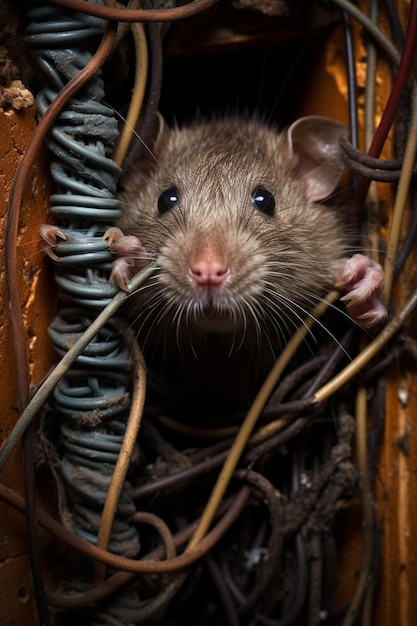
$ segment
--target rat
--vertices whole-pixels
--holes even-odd
[[[339,185],[344,168],[339,141],[348,132],[344,124],[319,116],[308,116],[295,121],[283,132],[257,120],[234,118],[200,122],[170,129],[161,118],[155,142],[125,178],[120,196],[124,216],[104,235],[115,255],[111,279],[125,290],[128,279],[150,260],[157,260],[158,271],[128,299],[127,314],[138,335],[148,367],[185,403],[224,413],[247,408],[290,335],[325,294],[336,286],[343,291],[342,298],[352,319],[366,328],[377,325],[387,314],[379,296],[384,273],[378,263],[361,254],[348,255],[345,208],[333,206],[330,199]],[[55,238],[49,234],[47,239],[52,246]]]

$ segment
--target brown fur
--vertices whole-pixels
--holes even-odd
[[[316,154],[312,138],[296,134],[278,133],[258,123],[230,120],[200,124],[180,130],[176,129],[160,138],[155,163],[145,181],[139,179],[134,188],[120,196],[125,205],[123,217],[118,224],[125,234],[137,235],[149,256],[158,260],[159,274],[130,299],[130,316],[135,323],[148,363],[171,382],[196,394],[202,401],[226,410],[245,407],[253,397],[288,336],[316,303],[332,286],[345,253],[343,229],[338,212],[323,203],[313,201],[312,186],[323,183],[332,191],[340,178],[342,167],[335,157],[338,146],[331,146],[328,163],[338,171],[326,171],[326,155]],[[200,290],[191,279],[189,269],[197,255],[221,258],[230,270],[230,278],[216,290]],[[261,186],[274,194],[276,203],[274,216],[263,214],[251,201],[251,192]],[[181,195],[178,204],[165,214],[159,215],[157,205],[159,194],[174,185]],[[335,134],[342,132],[340,125]]]

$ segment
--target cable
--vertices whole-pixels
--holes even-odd
[[[198,528],[187,546],[187,550],[191,550],[202,538],[208,530],[216,510],[225,492],[242,453],[257,421],[261,411],[272,392],[280,375],[318,317],[324,313],[328,306],[338,298],[338,292],[333,292],[313,309],[310,316],[292,337],[265,381],[257,395],[248,413],[231,448],[225,463],[219,475],[215,486],[209,499]]]
[[[66,7],[75,11],[104,19],[122,22],[144,22],[151,21],[160,22],[180,20],[190,17],[208,9],[215,4],[218,0],[194,0],[188,4],[178,7],[167,9],[139,9],[135,10],[123,9],[117,9],[94,4],[89,4],[84,0],[50,0],[51,3],[62,7]]]
[[[149,93],[143,118],[137,134],[138,141],[134,142],[123,164],[120,179],[121,185],[123,188],[123,179],[132,164],[136,162],[142,152],[148,146],[150,137],[151,137],[157,115],[161,91],[163,58],[162,50],[161,31],[161,25],[157,23],[149,23],[147,26],[151,57],[151,75],[149,85]]]
[[[107,549],[109,542],[116,510],[123,487],[138,434],[144,406],[146,389],[146,374],[143,359],[133,333],[129,332],[129,343],[132,350],[135,366],[134,370],[133,391],[130,413],[122,445],[118,453],[118,458],[114,470],[112,481],[108,491],[103,509],[97,540],[97,547]],[[105,577],[105,567],[96,564],[95,575],[95,582],[101,582]]]
[[[108,282],[113,258],[102,235],[121,213],[115,194],[120,169],[111,157],[118,134],[117,122],[112,109],[103,104],[104,86],[98,66],[90,81],[66,103],[65,108],[44,140],[52,156],[51,173],[59,191],[51,199],[51,214],[59,218],[58,236],[54,251],[57,262],[55,276],[59,298],[65,310],[65,324],[70,328],[81,323],[81,331],[88,330],[93,311],[101,311],[111,300],[118,289]],[[123,454],[119,463],[118,456],[124,441],[130,392],[132,362],[122,336],[123,325],[112,323],[97,327],[101,332],[88,349],[60,379],[53,392],[53,408],[60,422],[61,472],[72,506],[72,518],[78,534],[95,543],[101,526],[104,536],[110,529],[112,550],[132,556],[139,551],[139,540],[136,528],[129,523],[129,516],[136,510],[129,496],[129,483],[119,478],[126,473],[126,459]],[[62,90],[90,61],[94,37],[99,36],[105,24],[100,19],[52,7],[41,7],[30,12],[27,39],[32,48],[32,52],[49,83],[36,95],[39,116],[46,116]],[[70,354],[68,341],[62,341],[63,312],[51,326],[51,337],[55,340],[59,354],[64,354],[62,365]],[[102,523],[101,512],[108,489],[111,499]],[[116,375],[110,375],[108,369],[116,360],[120,364]],[[117,523],[112,520],[117,509]],[[87,6],[98,6],[91,2],[85,2]],[[119,506],[113,501],[117,494]]]
[[[152,446],[144,428],[139,439],[145,450],[134,492],[149,496],[143,505],[162,509],[167,517],[161,536],[167,553],[167,562],[146,563],[130,558],[139,554],[137,515],[129,483],[124,482],[140,419],[144,396],[125,427],[131,391],[132,354],[120,337],[121,324],[118,319],[107,320],[128,296],[107,283],[112,257],[101,234],[121,213],[114,195],[122,164],[129,140],[123,140],[115,164],[111,157],[118,133],[113,116],[101,101],[103,94],[98,74],[89,86],[61,113],[46,142],[53,155],[52,174],[58,190],[51,198],[51,211],[64,237],[54,248],[58,294],[62,307],[49,332],[62,361],[23,412],[0,454],[0,469],[45,399],[53,394],[53,420],[60,423],[61,471],[74,506],[73,518],[78,536],[69,540],[89,557],[99,557],[105,565],[96,566],[97,590],[88,590],[74,598],[61,596],[62,607],[84,607],[92,597],[99,602],[133,581],[133,576],[120,572],[104,580],[106,567],[128,567],[130,572],[159,574],[187,567],[204,553],[209,536],[212,548],[220,538],[208,531],[226,489],[235,490],[231,478],[239,463],[258,464],[265,472],[266,491],[277,493],[288,485],[289,476],[295,469],[292,440],[310,425],[304,441],[310,441],[310,433],[321,428],[320,421],[333,420],[335,415],[324,413],[325,401],[358,373],[377,354],[416,308],[417,294],[413,295],[407,306],[353,362],[311,396],[320,382],[334,374],[324,366],[333,363],[336,353],[320,352],[326,358],[313,382],[300,376],[274,406],[264,408],[278,377],[297,348],[297,340],[279,362],[250,411],[228,455],[229,442],[224,440],[211,457],[206,448],[192,451],[166,446],[162,455],[163,439]],[[38,110],[45,120],[71,75],[77,75],[89,56],[84,53],[69,63],[59,52],[45,51],[51,43],[71,47],[100,38],[103,18],[129,21],[142,14],[144,19],[179,19],[213,3],[197,1],[174,9],[114,9],[98,3],[73,1],[82,13],[77,18],[70,12],[55,8],[34,12],[28,37],[49,84],[38,96]],[[260,623],[286,623],[290,610],[281,599],[268,603],[265,571],[268,567],[268,581],[289,574],[278,560],[279,544],[267,546],[276,559],[252,570],[253,589],[243,584],[239,602],[247,608],[263,603],[270,610],[259,616]],[[184,572],[165,586],[165,580],[148,587],[149,603],[138,599],[146,581],[137,580],[119,596],[111,599],[112,620],[122,622],[116,606],[128,598],[126,614],[141,621],[164,610],[188,573]],[[173,506],[177,492],[186,494],[194,519],[204,505],[201,498],[220,464],[225,463],[199,523],[183,555],[174,556],[170,524],[186,524],[187,514]],[[316,443],[313,436],[308,461],[318,470],[333,444]],[[303,549],[306,563],[315,542],[307,537],[314,527],[300,521],[300,527],[290,531],[307,538]],[[311,587],[311,620],[318,618],[319,580],[316,588]],[[355,128],[353,101],[353,57],[349,54],[351,127]],[[250,536],[250,510],[246,517],[234,540],[239,548],[242,535]],[[145,143],[152,126],[153,114],[147,115],[139,133]],[[223,437],[232,435],[234,426],[226,429],[209,429],[205,435]],[[140,79],[142,91],[146,80],[137,68],[145,61],[143,48],[136,69],[135,85]],[[155,271],[152,265],[131,284],[140,285]],[[318,576],[322,578],[323,547],[317,544]],[[94,623],[108,619],[100,607],[90,615]],[[181,421],[167,417],[158,422],[174,426],[180,433]],[[398,168],[382,171],[387,163],[378,160],[383,175],[398,176]],[[100,136],[101,149],[95,150],[96,132],[101,125],[106,133]],[[235,619],[230,596],[224,596],[230,619]],[[194,437],[198,429],[185,425],[184,435]],[[160,39],[150,35],[150,50],[160,46]],[[152,73],[150,81],[158,95],[160,82]],[[334,512],[343,491],[333,492]],[[143,97],[143,90],[133,107],[132,121]],[[252,434],[262,411],[264,420],[258,432]],[[281,525],[275,524],[272,531],[285,535]],[[305,610],[305,593],[296,609]],[[189,590],[198,590],[197,581],[190,580]],[[286,537],[285,551],[292,555],[291,544]],[[152,32],[160,31],[160,24],[149,24]],[[85,116],[92,116],[98,123],[85,123]],[[69,6],[68,0],[56,0],[56,5]],[[123,527],[112,533],[119,521],[120,513]],[[139,383],[144,386],[144,370],[140,371]],[[217,581],[219,569],[214,562],[213,573]],[[363,165],[373,177],[372,164]],[[290,507],[283,512],[283,520],[289,517]],[[43,24],[51,24],[51,32],[45,32]],[[135,594],[137,604],[131,607],[130,600]],[[373,97],[366,118],[370,120]],[[272,620],[273,611],[283,619]],[[123,459],[119,450],[127,445]],[[200,454],[199,466],[192,462]],[[156,554],[164,558],[162,546]],[[155,68],[153,51],[150,66]],[[165,451],[172,448],[172,459]],[[229,423],[238,423],[234,415]],[[299,400],[305,392],[310,397]]]
[[[367,386],[361,385],[357,393],[356,408],[356,442],[361,499],[363,516],[362,527],[363,525],[363,547],[360,571],[353,598],[349,606],[346,616],[343,621],[343,626],[352,626],[355,622],[365,594],[372,593],[372,585],[370,579],[370,572],[372,563],[373,551],[373,533],[375,529],[371,486],[369,480],[367,445]]]
[[[138,120],[144,98],[147,76],[148,56],[146,39],[143,26],[139,23],[132,25],[132,31],[134,38],[136,57],[135,78],[134,82],[133,93],[125,123],[118,145],[113,157],[114,161],[121,167],[125,157],[135,128]]]
[[[345,384],[367,364],[399,330],[413,312],[417,307],[417,288],[399,314],[395,316],[373,341],[335,377],[315,393],[314,397],[317,402],[322,402],[333,394]]]
[[[26,429],[55,388],[57,384],[68,371],[75,361],[107,321],[129,297],[130,292],[119,291],[107,306],[88,327],[85,331],[66,353],[47,378],[38,389],[25,409],[20,416],[13,429],[4,443],[0,451],[0,471],[2,470],[10,455]],[[134,290],[145,281],[155,270],[155,266],[150,264],[140,272],[128,283],[128,290]]]
[[[388,239],[386,258],[384,269],[385,276],[384,281],[384,296],[388,302],[394,277],[397,250],[401,234],[405,212],[407,205],[408,197],[412,174],[417,148],[417,89],[413,90],[412,111],[409,131],[401,174],[393,211],[393,217]],[[417,28],[417,8],[416,10],[416,30]]]
[[[74,533],[69,531],[42,510],[38,510],[38,522],[57,537],[68,545],[92,558],[104,563],[109,567],[136,574],[159,574],[171,572],[187,567],[204,556],[207,551],[217,544],[220,539],[237,519],[247,503],[250,491],[247,487],[242,487],[228,507],[217,524],[194,549],[168,560],[160,561],[163,557],[164,549],[158,549],[143,560],[132,559],[110,553],[97,547]],[[19,511],[24,513],[25,507],[24,499],[7,487],[0,485],[0,498]],[[195,528],[195,524],[184,531],[185,537],[181,535],[181,543],[185,542]]]
[[[342,12],[345,40],[346,60],[347,66],[348,98],[349,122],[351,140],[354,147],[358,147],[358,127],[357,104],[356,66],[355,62],[351,24],[349,16],[346,12]]]
[[[36,131],[28,145],[24,156],[19,163],[11,193],[7,219],[5,249],[6,269],[6,277],[8,289],[10,315],[18,373],[17,377],[20,409],[22,411],[29,401],[29,383],[25,333],[20,312],[20,296],[17,277],[17,268],[16,243],[20,208],[26,179],[31,166],[35,160],[42,136],[46,128],[50,128],[56,114],[56,107],[50,113],[43,126]],[[33,497],[34,467],[30,439],[25,438],[24,448],[25,454],[25,484],[29,504],[27,521],[31,556],[31,562],[39,619],[42,624],[49,624],[41,569],[35,519],[36,514],[35,501]],[[80,82],[88,80],[92,62],[82,75],[67,88],[61,97],[58,106],[72,95],[79,86]],[[113,30],[110,26],[95,57],[94,62],[107,56],[113,35]]]

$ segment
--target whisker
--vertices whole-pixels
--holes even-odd
[[[360,250],[360,240],[353,229],[344,234],[336,208],[309,199],[317,196],[305,192],[304,174],[294,179],[297,158],[310,160],[310,154],[296,153],[301,134],[294,139],[294,162],[286,162],[287,135],[272,128],[259,117],[248,116],[226,120],[200,120],[199,124],[162,134],[152,156],[154,168],[132,173],[144,188],[133,194],[126,191],[122,194],[121,205],[126,216],[120,220],[120,229],[124,224],[140,239],[146,251],[138,257],[157,261],[159,270],[129,298],[130,317],[153,368],[159,367],[185,390],[189,387],[192,394],[213,392],[213,404],[217,385],[226,390],[230,379],[235,395],[242,393],[240,380],[233,382],[235,371],[243,363],[250,376],[242,385],[255,389],[292,334],[303,328],[303,341],[308,350],[315,353],[319,340],[330,345],[334,342],[349,357],[339,340],[339,321],[352,320],[341,304],[332,304],[323,319],[315,318],[315,324],[310,328],[311,309],[322,301],[333,283],[348,251]],[[199,253],[213,273],[207,283],[197,281],[190,270]],[[253,190],[263,187],[275,196],[275,208],[252,201]],[[177,190],[165,207],[157,204],[160,194],[173,187]],[[227,278],[214,278],[213,259],[227,269]],[[338,154],[322,164],[319,150],[320,164],[308,173],[325,168]],[[330,197],[337,200],[342,190],[338,189]],[[326,190],[334,183],[324,180]]]

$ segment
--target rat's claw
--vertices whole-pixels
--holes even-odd
[[[129,291],[127,284],[128,280],[134,275],[134,271],[132,274],[132,265],[128,257],[122,257],[115,260],[112,265],[112,270],[109,281],[117,284],[120,289],[124,291]]]
[[[113,243],[124,237],[124,234],[119,228],[115,227],[110,227],[105,233],[103,236],[103,239],[108,241],[109,242],[109,246],[111,247]]]
[[[369,328],[375,325],[386,317],[387,313],[385,308],[380,299],[382,283],[384,275],[381,266],[376,262],[361,254],[355,254],[351,258],[347,259],[339,275],[337,283],[337,287],[343,289],[347,293],[340,299],[345,302],[350,315],[363,326]]]
[[[364,328],[370,328],[382,321],[387,317],[387,312],[384,305],[376,297],[374,300],[374,306],[370,308],[366,313],[356,315],[356,318]],[[353,313],[350,311],[351,315]]]
[[[40,227],[40,234],[42,238],[48,245],[45,249],[46,254],[55,261],[60,262],[61,260],[52,250],[52,248],[58,245],[60,240],[66,241],[67,238],[58,227],[53,225],[47,224],[42,224]]]
[[[136,236],[128,235],[124,235],[120,229],[116,227],[110,227],[103,236],[103,239],[108,240],[110,249],[114,253],[118,255],[128,256],[133,258],[143,255],[144,249],[140,241]]]
[[[139,239],[135,236],[130,235],[125,236],[119,228],[115,227],[110,227],[103,236],[104,239],[108,240],[110,251],[120,257],[113,262],[110,282],[115,282],[123,291],[128,291],[127,282],[141,269],[149,262],[144,259],[144,249]]]

